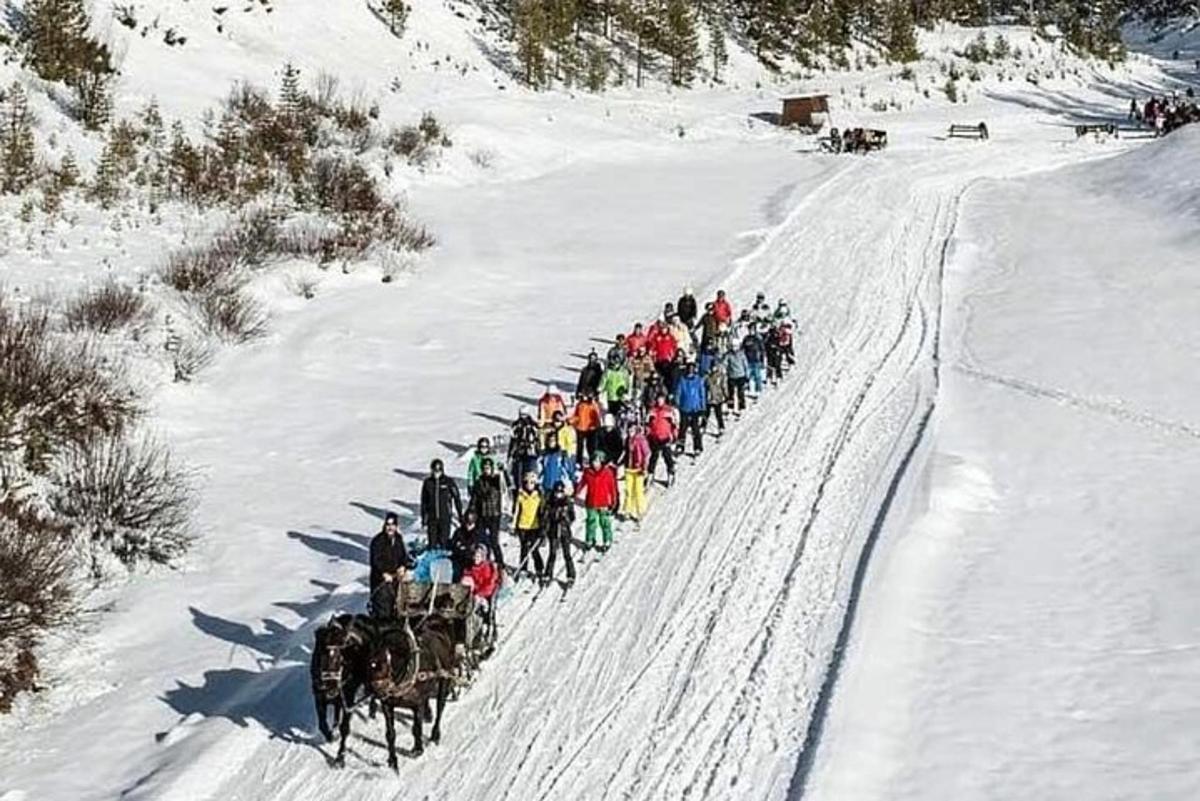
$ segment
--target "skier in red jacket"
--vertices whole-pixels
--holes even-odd
[[[714,303],[713,313],[718,323],[724,325],[729,325],[733,317],[733,311],[731,306],[727,299],[724,290],[718,290],[716,300]]]
[[[590,466],[584,471],[576,496],[581,498],[585,496],[586,518],[585,550],[595,546],[602,553],[611,547],[613,538],[612,517],[620,508],[620,498],[616,468],[610,464],[606,464],[601,453],[592,454]],[[599,546],[596,542],[598,529],[602,533],[603,541]]]
[[[678,417],[675,409],[667,403],[665,395],[660,394],[656,400],[648,415],[647,432],[651,453],[647,471],[649,480],[653,482],[658,461],[661,455],[667,465],[668,475],[668,486],[673,484],[675,476],[675,461],[672,447],[678,436]]]

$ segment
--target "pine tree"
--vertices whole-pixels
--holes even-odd
[[[69,81],[77,75],[80,67],[76,52],[79,43],[86,39],[90,22],[82,0],[28,0],[24,5],[25,30],[24,35],[27,51],[26,63],[42,78],[52,81]]]
[[[601,92],[607,86],[609,65],[609,56],[607,51],[602,47],[590,44],[587,48],[587,62],[586,85],[587,89],[592,92]]]
[[[670,79],[674,86],[690,86],[694,79],[695,71],[700,59],[698,35],[694,16],[687,0],[667,0],[662,28],[663,33],[661,50],[671,59]]]
[[[516,39],[517,57],[523,72],[523,80],[527,85],[537,88],[547,84],[547,64],[545,49],[548,37],[549,22],[542,0],[518,0],[514,15],[514,34]]]
[[[568,85],[573,84],[577,63],[577,25],[579,21],[579,5],[577,0],[552,0],[546,12],[547,20],[547,44],[555,56],[554,74]]]
[[[156,99],[152,98],[142,113],[141,141],[149,146],[154,153],[160,153],[165,146],[166,140],[164,122]]]
[[[120,196],[121,188],[121,177],[120,158],[114,145],[114,141],[110,138],[109,142],[102,153],[89,193],[90,197],[98,202],[102,208],[109,209]]]
[[[76,187],[79,183],[80,178],[80,174],[76,159],[72,150],[68,148],[61,160],[58,168],[55,172],[55,182],[61,190],[65,190]]]
[[[635,85],[642,88],[645,70],[654,63],[653,50],[660,37],[658,8],[653,0],[622,0],[619,10],[622,27],[634,37],[636,45],[635,66]]]
[[[90,22],[83,0],[28,0],[25,5],[25,28],[23,35],[26,52],[26,62],[41,78],[67,83],[77,94],[76,115],[90,130],[99,130],[107,124],[111,109],[111,79],[116,72],[109,47],[88,35]]]
[[[0,192],[11,194],[21,193],[31,185],[36,177],[36,158],[32,119],[24,89],[16,82],[8,90],[0,126]]]
[[[727,64],[729,59],[724,29],[721,20],[713,14],[709,20],[709,57],[711,61],[712,80],[717,83],[721,83],[721,70]]]
[[[909,62],[917,60],[920,56],[918,48],[915,27],[909,0],[890,0],[886,12],[886,34],[885,39],[888,56],[891,60],[899,62]]]
[[[284,63],[279,99],[279,107],[282,114],[286,117],[294,119],[299,112],[302,100],[300,86],[299,88],[300,71],[290,63]]]

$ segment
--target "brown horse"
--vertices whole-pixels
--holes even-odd
[[[366,687],[369,679],[368,669],[369,645],[374,639],[375,626],[373,621],[362,615],[343,614],[332,618],[328,624],[317,629],[310,665],[310,673],[319,729],[329,742],[334,738],[328,719],[329,708],[333,708],[335,725],[339,730],[341,744],[332,765],[339,767],[343,765],[352,716],[351,712],[360,690]]]
[[[411,710],[413,718],[413,757],[423,753],[423,722],[430,699],[437,699],[430,740],[438,744],[441,736],[440,726],[446,702],[457,667],[450,622],[435,614],[424,620],[415,630],[404,624],[395,624],[380,630],[372,645],[368,668],[371,692],[381,703],[384,711],[390,768],[398,769],[395,745],[395,707],[401,706]]]

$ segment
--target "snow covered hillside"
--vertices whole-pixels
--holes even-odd
[[[124,66],[117,108],[132,113],[153,97],[192,129],[237,79],[275,88],[283,62],[335,76],[391,124],[434,111],[455,143],[429,168],[399,167],[384,182],[439,242],[388,285],[377,261],[319,273],[315,299],[295,297],[282,270],[257,277],[252,289],[273,314],[268,336],[222,352],[191,384],[152,376],[153,424],[202,476],[197,542],[179,571],[155,571],[89,600],[87,620],[46,643],[44,691],[24,696],[0,725],[0,801],[75,799],[583,798],[1000,797],[1031,786],[1048,799],[1092,781],[1090,797],[1190,798],[1197,776],[1174,732],[1197,724],[1185,682],[1195,671],[1194,551],[1187,539],[1196,434],[1194,304],[1196,131],[1161,141],[1075,139],[1075,123],[1123,118],[1131,96],[1182,85],[1187,76],[1150,56],[1112,67],[1081,61],[1024,29],[987,29],[1023,54],[969,63],[960,55],[982,32],[952,28],[923,36],[924,62],[812,74],[765,90],[745,58],[724,89],[533,93],[512,85],[455,4],[417,3],[405,39],[395,39],[362,3],[348,3],[331,26],[328,2],[246,3],[217,14],[210,4],[144,0],[132,29],[114,25]],[[460,479],[469,442],[500,430],[549,383],[572,387],[582,356],[690,287],[746,304],[758,290],[789,301],[801,328],[796,369],[654,499],[642,529],[623,528],[603,561],[586,561],[570,594],[519,592],[500,609],[501,645],[476,682],[447,712],[443,743],[392,773],[383,766],[382,723],[358,720],[346,770],[332,771],[313,721],[307,662],[314,628],[335,611],[364,607],[367,543],[389,511],[412,530],[420,479],[436,456]],[[130,283],[153,273],[181,237],[201,238],[215,223],[178,204],[157,225],[138,208],[48,225],[6,200],[0,218],[4,280],[27,296],[66,292],[110,274]],[[783,91],[830,91],[836,124],[887,127],[891,148],[865,158],[820,154],[814,141],[765,123]],[[40,95],[39,136],[91,156],[99,148]],[[947,140],[948,124],[985,120],[990,142]],[[852,646],[833,686],[826,678],[855,603]],[[877,559],[860,587],[860,554],[878,536]],[[188,38],[183,46],[164,43],[167,28]]]

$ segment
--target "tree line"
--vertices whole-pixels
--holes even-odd
[[[1122,59],[1121,24],[1135,14],[1159,20],[1196,12],[1196,0],[984,0],[493,0],[492,7],[509,23],[518,77],[528,85],[540,89],[554,85],[575,86],[597,91],[612,83],[642,85],[651,72],[675,86],[688,87],[700,80],[721,83],[730,39],[736,40],[769,69],[781,70],[787,62],[810,66],[827,56],[835,64],[843,61],[846,47],[862,42],[895,63],[919,59],[917,30],[947,22],[968,25],[1008,22],[1057,27],[1066,41],[1079,52],[1108,60]]]

